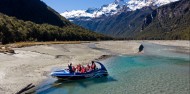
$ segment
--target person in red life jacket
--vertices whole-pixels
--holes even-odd
[[[87,73],[88,72],[91,71],[91,68],[89,64],[88,64],[86,68]]]
[[[76,72],[76,69],[73,65],[72,68],[73,72]]]
[[[81,72],[81,73],[85,73],[86,72],[86,68],[83,66],[82,65]]]
[[[76,68],[76,72],[80,72],[78,71],[79,69],[79,65],[77,65]]]
[[[92,61],[91,69],[94,70],[96,69],[96,63],[95,65],[94,61]]]
[[[81,64],[77,65],[77,72],[81,72],[81,65],[79,65]]]

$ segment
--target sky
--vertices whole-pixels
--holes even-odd
[[[98,8],[105,4],[108,4],[113,2],[115,0],[40,0],[42,1],[46,3],[46,4],[55,10],[60,13],[62,13],[66,11],[76,10],[83,9],[94,8]],[[124,0],[126,1],[128,0]]]

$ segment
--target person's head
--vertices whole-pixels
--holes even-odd
[[[92,61],[92,64],[94,64],[94,61]]]

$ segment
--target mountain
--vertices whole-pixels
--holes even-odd
[[[190,22],[188,14],[189,16],[189,0],[182,0],[178,1],[174,0],[130,0],[122,9],[119,13],[113,15],[101,17],[91,18],[87,20],[82,19],[78,18],[74,18],[73,17],[72,22],[76,24],[91,30],[104,34],[119,38],[132,39],[189,39],[189,31]],[[172,2],[175,1],[177,2]],[[167,3],[170,2],[172,3]]]
[[[0,0],[0,41],[4,44],[23,41],[73,41],[73,40],[77,41],[82,40],[86,41],[95,40],[101,40],[110,39],[112,38],[102,35],[103,34],[98,34],[89,30],[83,28],[73,24],[63,17],[40,0]]]
[[[144,8],[136,10],[137,11],[129,11],[121,13],[120,14],[107,17],[101,18],[95,18],[92,20],[85,20],[87,21],[81,20],[76,20],[72,22],[76,24],[77,24],[91,30],[95,31],[99,33],[101,33],[115,37],[121,37],[131,36],[135,30],[136,31],[141,30],[141,27],[143,23],[145,17],[151,13],[155,8],[153,7],[144,7]]]
[[[93,18],[97,18],[111,16],[117,14],[119,14],[126,11],[134,11],[138,9],[140,9],[144,7],[151,6],[155,6],[157,7],[173,2],[178,0],[130,0],[127,2],[126,2],[123,0],[115,0],[113,3],[101,6],[100,8],[92,8],[86,9],[88,10],[79,10],[67,11],[63,13],[60,14],[65,17],[71,21],[80,20],[93,20]],[[89,13],[89,9],[90,9],[90,11]]]
[[[123,1],[125,0],[115,0],[113,3],[101,6],[100,8],[90,8],[86,10],[79,10],[67,11],[63,13],[60,14],[65,17],[71,21],[73,20],[71,19],[76,19],[89,20],[89,18],[92,19],[90,18],[95,18],[104,16],[108,16],[113,15],[117,13],[119,12],[117,11],[119,11],[127,4]]]
[[[16,17],[18,19],[26,21],[31,21],[36,23],[39,24],[47,23],[53,25],[62,27],[65,26],[70,25],[72,24],[58,13],[48,6],[43,2],[39,0],[0,0],[0,12],[7,15]]]
[[[152,12],[151,14],[147,15],[144,19],[144,23],[143,23],[141,32],[136,33],[136,37],[140,39],[181,39],[190,40],[190,15],[190,0],[182,0],[177,2],[176,2],[160,7]]]

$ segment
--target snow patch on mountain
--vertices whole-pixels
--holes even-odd
[[[177,0],[131,0],[127,2],[127,6],[133,11],[137,9],[140,9],[146,6],[157,6],[158,7],[172,2],[179,1]]]
[[[67,12],[69,11],[62,13],[61,14],[61,15],[67,18],[76,18],[85,17],[89,17],[93,18],[103,16],[101,15],[106,15],[106,16],[115,14],[119,11],[118,10],[122,9],[125,4],[126,6],[126,2],[123,1],[125,0],[114,0],[116,1],[112,3],[107,5],[103,5],[101,8],[97,9],[97,8],[92,9],[94,8],[90,8],[87,10],[74,10]]]
[[[64,16],[66,18],[71,18],[84,17],[92,17],[94,16],[90,13],[86,12],[86,10],[73,10],[69,12],[65,12],[60,15]]]
[[[68,11],[60,14],[68,19],[79,18],[88,18],[89,21],[89,18],[94,18],[104,16],[108,16],[116,14],[122,12],[122,10],[127,9],[127,11],[135,11],[136,9],[140,9],[147,6],[156,6],[158,7],[172,2],[179,1],[177,0],[130,0],[127,2],[126,2],[123,0],[115,0],[114,2],[110,4],[104,5],[102,7],[98,8],[90,8],[86,10],[73,10],[68,12]]]

